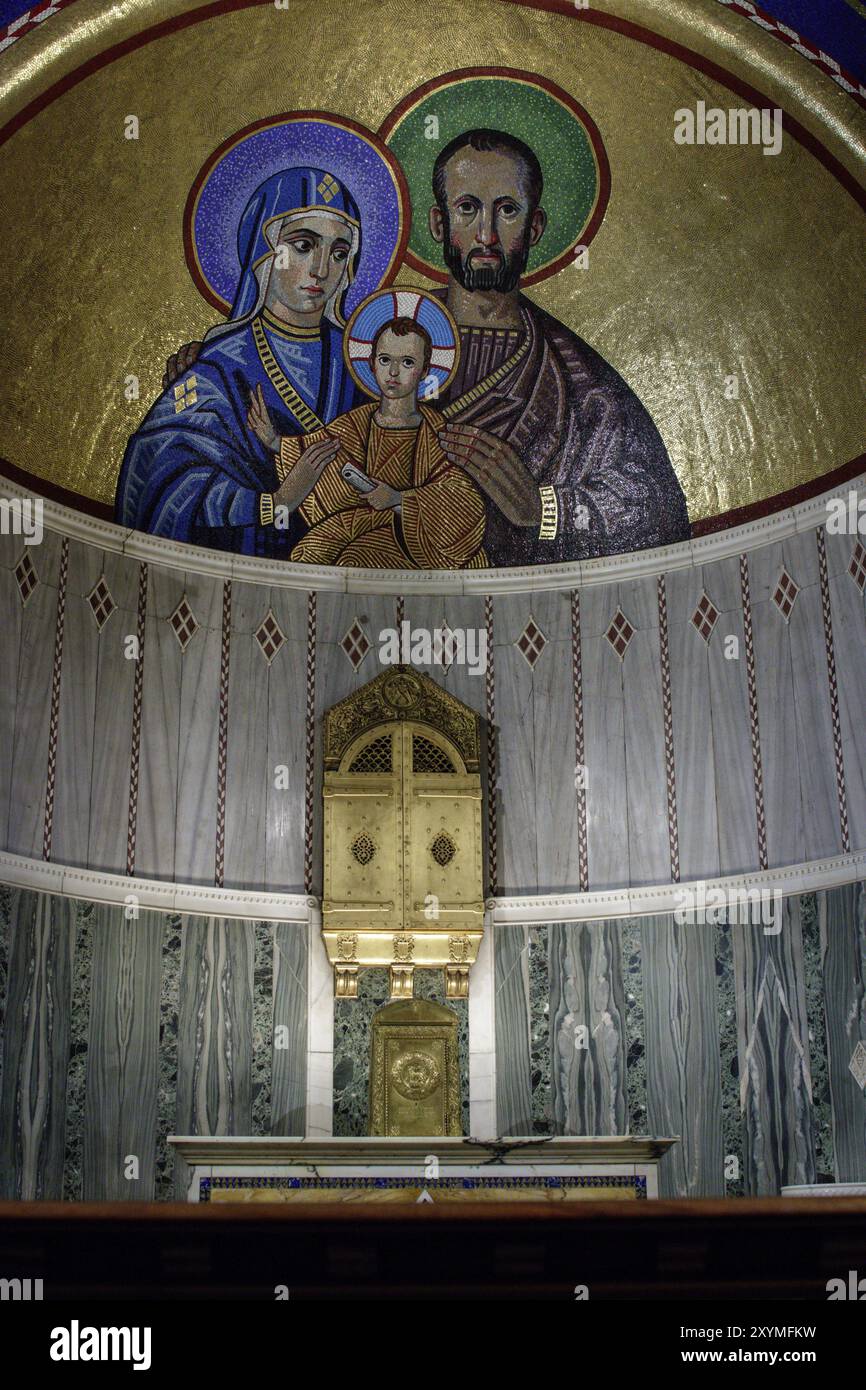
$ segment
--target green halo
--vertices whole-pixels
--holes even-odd
[[[499,129],[524,141],[538,156],[544,178],[543,204],[548,220],[541,242],[531,249],[523,284],[546,278],[572,259],[576,245],[588,244],[602,220],[609,191],[609,168],[600,134],[590,116],[566,93],[538,75],[500,69],[471,69],[446,75],[415,90],[402,100],[383,124],[379,133],[402,165],[409,187],[413,212],[407,259],[418,271],[443,282],[446,278],[441,249],[429,232],[428,211],[432,203],[432,171],[439,151],[461,133],[477,127]]]

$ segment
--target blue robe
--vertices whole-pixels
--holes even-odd
[[[120,524],[160,536],[249,555],[286,558],[306,528],[298,513],[293,514],[288,528],[260,525],[260,495],[278,490],[275,458],[246,425],[252,390],[259,383],[274,427],[279,436],[305,433],[304,427],[280,396],[261,363],[250,323],[246,323],[205,345],[193,367],[162,393],[130,440],[121,467],[116,500],[116,519]],[[357,392],[343,362],[341,330],[324,319],[318,338],[291,339],[265,325],[267,341],[280,368],[309,407],[325,424],[357,403]]]
[[[253,333],[254,316],[263,296],[255,269],[275,250],[268,230],[294,212],[319,210],[344,218],[355,231],[354,260],[360,252],[359,213],[350,192],[325,170],[304,166],[274,172],[254,191],[240,220],[237,245],[240,274],[228,325],[207,338],[192,369],[164,390],[128,443],[118,481],[114,516],[121,525],[172,539],[249,555],[286,558],[306,528],[298,512],[292,514],[288,527],[260,524],[260,498],[278,489],[275,457],[246,426],[253,387],[260,384],[275,432],[282,436],[308,432],[311,424],[298,419],[271,381],[259,355]],[[342,331],[324,316],[317,336],[299,335],[278,326],[265,309],[261,322],[276,364],[309,408],[325,424],[357,404],[360,398],[342,359]],[[347,284],[352,282],[353,264],[349,262]]]

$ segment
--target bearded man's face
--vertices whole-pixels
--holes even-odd
[[[515,289],[527,264],[531,242],[530,227],[534,211],[527,196],[525,173],[520,159],[505,150],[477,151],[467,147],[458,151],[449,161],[445,171],[446,208],[442,211],[443,253],[446,265],[461,286],[470,291],[509,291]]]

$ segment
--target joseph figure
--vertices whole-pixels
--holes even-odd
[[[579,559],[665,545],[690,537],[686,502],[663,441],[647,410],[619,374],[586,342],[519,292],[519,282],[531,249],[543,236],[547,218],[541,203],[543,185],[540,164],[529,146],[502,131],[475,129],[457,137],[440,152],[433,170],[434,203],[429,212],[431,234],[442,246],[449,277],[447,288],[439,292],[462,330],[460,368],[447,396],[438,403],[449,422],[440,438],[447,455],[464,467],[489,499],[484,546],[490,565],[541,563]]]

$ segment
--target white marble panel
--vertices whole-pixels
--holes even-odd
[[[136,634],[139,563],[126,556],[106,551],[102,559],[105,579],[117,607],[100,634],[97,664],[93,766],[88,861],[91,868],[123,873],[126,867],[135,662],[125,657],[125,637]]]
[[[628,814],[626,784],[625,725],[622,663],[603,635],[615,614],[619,599],[617,587],[611,586],[586,591],[581,593],[581,615],[585,748],[587,775],[587,824],[589,885],[593,889],[615,888],[628,882]]]
[[[179,882],[214,882],[215,862],[221,639],[223,596],[223,580],[189,573],[185,577],[187,599],[201,626],[192,639],[183,656],[181,685],[176,845],[175,849],[176,877]]]
[[[634,885],[670,880],[671,875],[659,641],[657,584],[655,579],[639,579],[620,586],[620,606],[635,630],[623,660],[624,728],[625,735],[629,849],[629,882]]]
[[[273,587],[270,591],[270,604],[287,640],[272,664],[268,674],[267,741],[267,796],[265,885],[280,891],[304,891],[304,808],[306,757],[306,659],[307,603],[305,593]],[[278,764],[288,768],[288,790],[278,790],[275,786],[275,768]]]
[[[712,723],[709,654],[707,645],[690,621],[703,592],[702,573],[695,570],[682,570],[666,575],[670,661],[680,864],[680,876],[683,881],[717,876],[720,870],[718,815],[715,790],[716,773]],[[721,642],[718,625],[709,641]]]
[[[46,531],[42,543],[31,557],[38,573],[39,581],[22,613],[18,671],[18,698],[16,706],[7,848],[14,853],[41,858],[43,849],[45,791],[57,604],[57,594],[61,541],[59,536]]]
[[[495,723],[496,727],[498,783],[497,814],[498,842],[498,892],[537,892],[538,870],[536,830],[538,806],[534,762],[536,717],[533,674],[527,662],[515,644],[529,620],[532,602],[527,595],[501,595],[494,600]]]
[[[268,761],[267,733],[269,668],[253,634],[268,611],[268,591],[252,585],[233,583],[229,683],[225,863],[225,886],[257,889],[265,884],[266,838],[266,815],[269,785],[273,782]],[[287,654],[284,646],[275,659],[275,663],[285,662]]]
[[[827,533],[826,539],[840,713],[840,721],[851,840],[851,849],[866,848],[866,719],[863,714],[866,703],[866,600],[847,571],[856,539],[847,535],[834,535]]]
[[[9,816],[13,766],[20,641],[23,613],[19,591],[14,575],[9,568],[0,567],[0,666],[5,674],[0,683],[0,839],[5,848],[8,843]]]
[[[533,598],[533,617],[547,638],[547,643],[532,672],[535,721],[534,727],[533,762],[535,778],[537,879],[539,891],[579,887],[578,808],[575,783],[576,773],[574,693],[571,633],[571,599],[569,591],[538,593]]]
[[[173,881],[175,877],[175,842],[176,834],[182,653],[168,620],[184,593],[184,575],[150,565],[148,571],[148,592],[145,633],[139,785],[135,871],[138,876]]]
[[[63,662],[57,754],[57,770],[52,845],[52,856],[57,862],[82,867],[89,865],[89,836],[98,662],[100,639],[93,613],[86,599],[102,573],[103,557],[101,552],[78,542],[70,542]],[[119,613],[113,612],[108,620],[108,630],[119,621]]]
[[[805,858],[805,836],[800,781],[799,754],[789,626],[771,599],[785,561],[783,545],[779,543],[750,555],[750,577],[767,833],[769,864],[797,863]],[[800,572],[788,570],[795,582],[801,584]]]
[[[794,733],[798,750],[804,825],[804,858],[822,858],[842,852],[829,691],[827,656],[823,622],[816,533],[812,531],[799,534],[785,541],[782,548],[786,566],[801,587],[791,615],[789,627],[795,712],[796,718]]]
[[[721,613],[708,653],[713,752],[715,773],[721,873],[739,873],[758,867],[757,820],[751,746],[747,671],[741,597],[739,561],[735,558],[721,560],[703,568],[704,587]],[[727,642],[730,637],[736,639],[736,645]],[[726,650],[737,653],[728,657]]]

